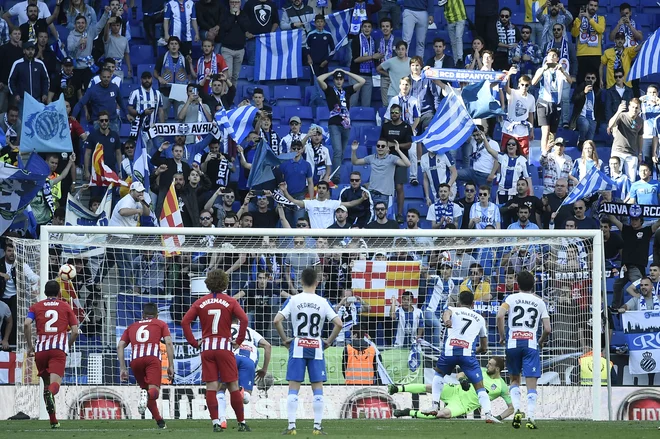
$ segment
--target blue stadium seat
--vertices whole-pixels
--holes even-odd
[[[137,22],[130,21],[130,26],[131,42],[135,42],[133,41],[140,39],[144,39],[145,35],[143,26],[136,24]],[[131,48],[132,50],[132,45]]]
[[[131,59],[138,61],[142,64],[153,64],[156,60],[153,54],[153,50],[151,46],[147,45],[141,45],[137,44],[135,45],[131,45],[130,49],[131,53]]]
[[[409,184],[404,184],[404,189],[405,199],[410,200],[425,200],[423,189],[422,185],[413,186]],[[420,173],[419,178],[423,178]]]
[[[297,106],[301,105],[302,97],[301,90],[299,86],[284,85],[275,85],[274,88],[274,98],[277,102],[279,106]]]
[[[120,136],[121,138],[125,138],[129,137],[131,128],[131,124],[126,123],[122,123],[120,129]]]
[[[368,155],[369,154],[366,146],[362,144],[360,144],[356,153],[356,154],[358,158],[362,158]],[[351,145],[352,141],[349,141],[349,145],[347,147],[344,151],[343,158],[346,159],[350,160],[351,158],[352,150]]]
[[[316,121],[320,124],[326,127],[329,119],[329,109],[325,106],[318,106],[316,112]]]
[[[565,149],[565,153],[570,156],[573,160],[575,160],[579,158],[581,154],[577,147],[566,147]]]
[[[245,87],[244,92],[244,98],[249,99],[251,99],[255,89],[259,88],[263,90],[264,97],[266,101],[270,101],[272,96],[270,87],[266,85],[253,85]]]
[[[376,122],[376,112],[374,108],[370,107],[351,107],[350,110],[351,125],[355,127],[370,126],[375,126]]]
[[[137,73],[136,78],[141,78],[142,73],[146,71],[147,71],[153,74],[153,73],[155,69],[155,64],[138,64],[137,67]],[[154,77],[153,84],[157,84],[158,82]]]
[[[348,184],[350,181],[350,174],[352,171],[352,166],[353,166],[350,161],[351,160],[343,160],[342,165],[339,171],[340,177],[340,183],[343,184]]]
[[[428,210],[428,206],[427,206],[425,201],[417,200],[405,200],[404,203],[404,216],[410,208],[415,208],[420,212],[421,218],[426,218]]]
[[[314,122],[314,118],[312,112],[312,108],[304,106],[286,106],[282,107],[284,112],[283,119],[284,122],[288,122],[292,116],[297,116],[301,118],[303,124],[310,124]]]
[[[367,183],[370,179],[371,170],[371,166],[367,165],[352,165],[352,171],[356,171],[360,172],[362,179],[362,184]],[[351,180],[347,180],[348,183]]]
[[[245,64],[241,66],[241,69],[237,78],[242,79],[249,81],[253,81],[254,77],[254,68],[253,66],[245,65]]]
[[[140,87],[140,85],[131,83],[127,83],[126,81],[122,82],[121,87],[120,89],[122,98],[128,98],[132,92],[136,89]]]
[[[277,121],[281,122],[281,123],[286,125],[288,129],[288,120],[283,120],[284,114],[283,107],[275,106],[271,108],[273,109],[272,118],[274,123]]]

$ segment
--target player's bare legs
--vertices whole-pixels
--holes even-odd
[[[50,374],[45,374],[41,377],[44,384],[44,390],[43,397],[50,420],[51,428],[59,428],[60,426],[59,422],[56,417],[56,410],[54,397],[59,391],[62,378],[56,374],[52,373]]]
[[[509,390],[512,403],[514,410],[514,417],[512,423],[513,428],[518,429],[521,425],[523,417],[523,414],[520,410],[521,392],[519,387],[521,379],[519,375],[510,375],[510,386]]]
[[[527,418],[526,427],[529,429],[536,429],[538,428],[535,423],[535,415],[537,400],[537,378],[533,377],[526,377],[527,399]]]
[[[301,383],[294,381],[289,381],[289,389],[287,399],[288,429],[284,431],[283,435],[296,435],[296,417],[298,405],[298,394],[300,389]]]

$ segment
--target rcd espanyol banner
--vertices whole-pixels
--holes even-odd
[[[660,372],[660,311],[656,310],[650,310],[646,311],[638,311],[626,312],[622,315],[623,327],[629,349],[629,366],[631,374],[644,374]]]

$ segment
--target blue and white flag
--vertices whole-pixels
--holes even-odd
[[[65,221],[65,226],[93,226],[104,227],[108,226],[112,211],[112,196],[113,190],[107,190],[96,211],[94,212],[88,209],[86,201],[81,200],[82,190],[75,194],[70,194],[67,199]],[[66,244],[61,245],[62,255],[66,257],[81,257],[88,258],[101,256],[106,252],[102,246],[106,239],[105,235],[83,234],[68,233]]]
[[[20,168],[1,162],[0,163],[0,201],[0,235],[4,233],[10,226],[15,218],[24,210],[42,188],[50,173],[50,169],[44,160],[36,154],[32,154],[25,168]]]
[[[461,96],[468,112],[469,116],[474,119],[488,118],[506,115],[506,112],[503,111],[499,102],[494,99],[491,88],[491,83],[488,79],[478,83],[470,84],[464,87]]]
[[[569,205],[577,201],[588,197],[599,191],[605,191],[612,190],[617,186],[607,175],[600,171],[594,166],[592,166],[583,179],[578,183],[564,200],[560,206]]]
[[[347,9],[327,15],[325,19],[326,23],[325,30],[331,34],[334,42],[335,42],[335,47],[332,53],[333,54],[340,48],[349,42],[348,37],[350,29],[351,18],[353,9]],[[312,21],[305,24],[307,32],[315,29],[314,22]]]
[[[227,111],[223,108],[218,111],[215,115],[215,119],[224,137],[230,136],[237,144],[241,144],[253,128],[253,122],[256,115],[259,110],[255,107],[250,105],[246,105],[232,110]]]
[[[144,146],[144,135],[140,126],[135,141],[135,151],[132,166],[132,182],[138,181],[143,184],[148,193],[150,186],[150,166],[147,148]]]
[[[660,314],[659,310],[650,309],[638,311],[628,311],[622,314],[623,330],[629,350],[629,362],[630,374],[644,374],[660,372],[660,346],[656,341],[660,336]]]
[[[657,29],[642,45],[633,64],[628,73],[627,81],[643,78],[652,74],[660,72],[660,63],[658,60],[658,55],[660,52],[660,33]]]
[[[460,100],[452,90],[446,97],[425,132],[420,136],[413,137],[413,141],[424,143],[427,149],[438,154],[445,153],[459,148],[469,139],[475,128],[475,126],[466,109]]]
[[[40,103],[30,95],[24,92],[24,100],[21,140],[19,148],[21,152],[34,152],[53,153],[72,152],[72,144],[70,131],[63,93],[58,100],[47,105]]]
[[[268,80],[291,79],[296,79],[302,77],[303,70],[302,59],[302,47],[304,35],[302,29],[286,31],[279,31],[258,35],[256,38],[256,58],[254,72],[256,81]]]

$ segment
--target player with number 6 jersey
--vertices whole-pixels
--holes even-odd
[[[544,300],[534,294],[535,278],[531,272],[523,271],[517,274],[517,281],[520,292],[509,295],[499,309],[497,316],[497,326],[501,344],[506,346],[506,358],[507,366],[510,376],[510,394],[515,412],[512,425],[515,429],[520,428],[523,416],[520,410],[521,393],[520,389],[521,375],[526,378],[527,400],[527,420],[526,427],[530,429],[537,429],[535,422],[535,416],[537,397],[536,385],[537,379],[541,376],[540,349],[551,332],[550,318]],[[508,313],[508,337],[505,338],[505,318]],[[541,338],[537,341],[537,332],[541,322],[543,327]]]
[[[154,303],[148,303],[144,305],[142,319],[130,325],[124,332],[117,347],[118,358],[120,365],[120,377],[121,381],[127,381],[129,377],[124,356],[125,347],[131,345],[131,361],[130,365],[137,382],[141,389],[138,407],[138,411],[142,416],[148,408],[157,424],[158,428],[163,429],[167,428],[165,422],[159,412],[157,402],[161,381],[162,370],[160,344],[162,338],[165,342],[168,359],[167,373],[171,381],[175,375],[173,366],[174,352],[170,331],[166,323],[158,319],[158,306]]]
[[[315,293],[318,282],[317,274],[314,268],[308,267],[301,272],[302,293],[289,297],[276,316],[273,322],[285,346],[289,348],[289,357],[286,378],[289,383],[289,391],[287,401],[288,427],[283,434],[296,435],[296,414],[298,406],[298,395],[301,384],[304,380],[307,370],[313,391],[313,404],[314,420],[313,435],[320,435],[325,434],[322,429],[323,401],[323,383],[327,380],[323,350],[332,344],[341,331],[343,323],[329,302]],[[321,337],[326,321],[331,321],[334,325],[332,332],[326,341]],[[293,326],[293,339],[287,337],[283,325],[284,318],[290,320]]]
[[[474,294],[469,291],[464,291],[459,294],[459,307],[448,307],[443,314],[443,322],[447,330],[445,337],[445,345],[435,367],[435,373],[432,383],[432,400],[433,406],[431,411],[437,411],[444,384],[444,376],[452,373],[458,365],[473,385],[487,423],[501,423],[491,413],[491,405],[488,393],[483,384],[483,377],[479,363],[473,352],[474,341],[479,337],[480,342],[476,353],[487,353],[488,345],[486,324],[484,318],[479,314],[471,309],[474,301]]]
[[[60,428],[55,412],[55,396],[59,391],[61,382],[64,375],[67,353],[79,334],[77,318],[69,304],[57,298],[60,292],[60,287],[57,281],[48,281],[45,285],[45,291],[46,299],[32,305],[29,309],[24,325],[24,331],[27,344],[27,356],[35,356],[35,362],[38,372],[44,384],[44,390],[43,397],[50,420],[51,428]],[[32,335],[32,322],[35,322],[37,337],[36,345],[33,344]],[[70,327],[71,334],[67,335]]]
[[[238,431],[251,431],[244,419],[243,399],[239,388],[237,367],[233,351],[236,345],[240,346],[244,342],[248,321],[247,316],[236,300],[225,293],[229,283],[228,275],[222,270],[210,270],[207,275],[205,283],[210,293],[197,300],[186,313],[181,323],[184,334],[189,344],[195,348],[201,348],[202,379],[206,384],[206,401],[213,424],[213,431],[218,432],[222,431],[218,414],[218,401],[216,395],[219,388],[219,381],[225,383],[230,392],[230,400],[238,421]],[[193,334],[191,325],[199,317],[202,334],[202,338],[199,342]],[[239,322],[239,331],[234,343],[232,339],[231,325],[235,317]]]

